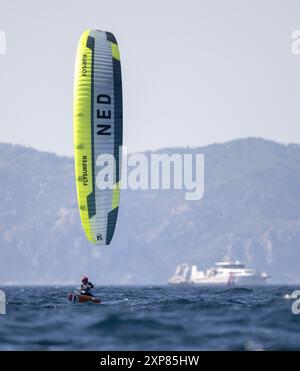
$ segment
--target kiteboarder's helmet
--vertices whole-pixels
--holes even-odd
[[[87,276],[83,276],[81,277],[81,281],[83,284],[87,284],[88,282],[88,277]]]

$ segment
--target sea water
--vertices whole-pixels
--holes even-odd
[[[67,294],[73,288],[37,287],[5,287],[7,302],[6,315],[0,315],[0,350],[285,350],[300,350],[300,316],[292,313],[292,304],[294,300],[289,296],[297,287],[277,286],[244,289],[236,288],[204,288],[192,286],[164,286],[160,287],[98,287],[96,293],[102,298],[103,304],[72,304],[67,301]]]

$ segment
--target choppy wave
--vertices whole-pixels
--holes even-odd
[[[285,300],[285,295],[290,293],[295,289],[290,287],[271,287],[244,289],[236,288],[226,289],[190,287],[109,287],[97,288],[103,302],[102,306],[91,303],[82,305],[73,305],[67,302],[66,297],[70,288],[33,287],[17,288],[6,288],[7,300],[7,315],[0,316],[0,350],[52,349],[69,350],[202,350],[270,350],[281,349],[300,350],[300,316],[293,315],[291,311],[292,300]]]

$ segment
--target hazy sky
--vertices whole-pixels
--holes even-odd
[[[291,54],[291,31],[300,28],[300,1],[252,0],[148,0],[122,0],[56,1],[0,0],[0,29],[6,33],[7,45],[7,55],[0,54],[0,141],[18,143],[61,154],[73,155],[72,112],[73,76],[75,52],[80,35],[87,27],[113,31],[119,43],[122,63],[124,104],[124,141],[130,152],[174,146],[196,146],[248,136],[259,136],[283,142],[300,142],[299,104],[300,100],[300,55]]]

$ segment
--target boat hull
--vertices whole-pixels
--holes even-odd
[[[198,280],[196,279],[190,282],[190,283],[194,285],[211,286],[224,286],[235,287],[256,286],[261,286],[266,284],[266,279],[258,277],[248,277],[240,276],[242,277],[227,278],[229,279],[217,281],[219,280],[208,280],[202,279],[204,280]]]

